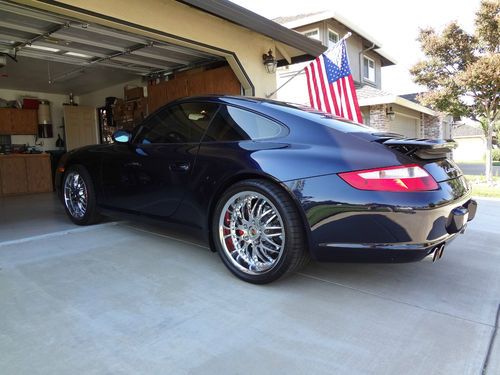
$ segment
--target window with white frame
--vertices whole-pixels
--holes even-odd
[[[363,78],[368,81],[375,82],[375,64],[374,60],[366,56],[363,56]]]
[[[334,31],[330,29],[328,29],[328,48],[332,48],[339,40],[339,34]]]
[[[312,39],[320,40],[319,28],[318,28],[310,30],[304,31],[303,30],[302,34]]]

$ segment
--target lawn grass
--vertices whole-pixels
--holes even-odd
[[[491,197],[500,198],[500,177],[496,176],[493,177],[493,186],[487,185],[485,176],[467,175],[465,176],[472,186],[472,195],[480,197]]]

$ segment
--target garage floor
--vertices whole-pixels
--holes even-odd
[[[75,228],[66,220],[62,209],[51,194],[0,200],[0,361],[3,374],[174,374],[194,373],[242,374],[269,373],[306,374],[480,374],[489,350],[488,374],[498,374],[500,367],[500,339],[490,346],[500,299],[500,201],[481,201],[479,214],[466,233],[448,247],[442,261],[394,265],[354,264],[312,264],[301,273],[268,286],[255,286],[238,281],[224,267],[217,257],[201,245],[173,239],[167,231],[147,226],[132,226],[127,223],[110,223],[89,228]]]

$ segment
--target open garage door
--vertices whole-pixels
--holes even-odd
[[[0,168],[0,196],[52,190],[51,179],[40,175],[40,169],[49,173],[53,170],[59,156],[67,150],[84,145],[110,141],[111,132],[119,128],[131,129],[151,112],[170,101],[183,96],[210,94],[242,94],[242,85],[224,57],[195,49],[67,17],[0,0],[0,155]],[[41,169],[31,167],[36,164],[44,165]],[[36,181],[45,181],[41,187]],[[44,107],[44,116],[39,116]]]
[[[0,50],[7,65],[3,70],[1,87],[36,91],[63,92],[70,90],[76,95],[81,95],[137,77],[142,77],[151,82],[158,82],[179,72],[194,69],[199,73],[205,68],[225,66],[225,59],[218,56],[181,46],[150,39],[124,32],[55,15],[0,1]],[[236,76],[225,75],[224,78],[233,80],[228,86],[199,85],[189,86],[179,94],[204,94],[214,90],[219,94],[227,93],[238,94],[242,91],[240,87],[236,90],[234,81],[238,82]]]

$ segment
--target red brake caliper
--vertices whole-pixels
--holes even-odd
[[[225,238],[225,242],[228,250],[231,252],[235,250],[234,245],[234,244],[231,237],[225,237],[229,235],[230,235],[230,228],[229,230],[230,224],[230,217],[231,215],[229,211],[226,211],[224,219],[224,224],[223,233]]]

